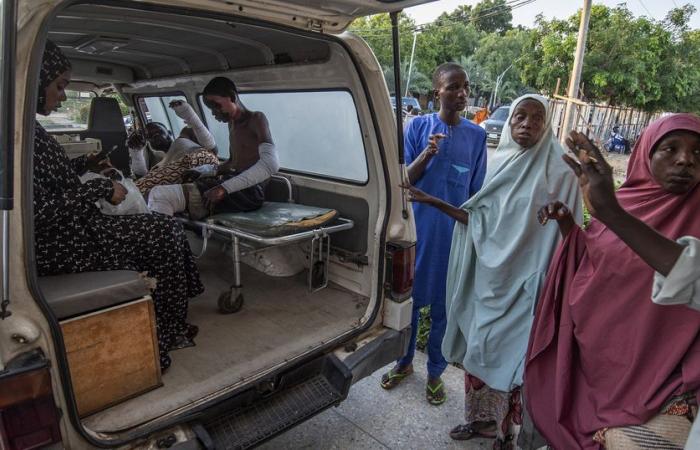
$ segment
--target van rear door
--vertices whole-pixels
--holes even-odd
[[[238,0],[234,6],[229,0],[216,0],[230,6],[232,14],[259,19],[299,28],[334,33],[342,32],[355,18],[375,14],[399,11],[405,8],[431,2],[436,0],[288,0],[284,1],[272,0]],[[212,3],[208,0],[186,0],[185,3],[189,3],[196,7]]]

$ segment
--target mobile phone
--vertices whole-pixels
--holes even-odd
[[[108,158],[109,155],[118,149],[118,145],[114,145],[111,149],[111,150],[104,149],[97,154],[98,161]]]

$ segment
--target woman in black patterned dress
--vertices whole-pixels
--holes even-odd
[[[34,175],[34,206],[35,250],[39,275],[126,269],[143,272],[156,280],[156,287],[152,292],[155,308],[161,368],[166,369],[170,364],[169,350],[191,341],[198,328],[186,323],[188,299],[203,292],[198,270],[182,227],[170,218],[157,214],[111,216],[102,214],[94,202],[104,198],[115,204],[122,202],[127,191],[121,184],[107,179],[95,179],[82,184],[77,176],[98,165],[97,157],[91,155],[69,160],[63,147],[37,122],[35,126]],[[70,79],[70,63],[54,43],[47,41],[42,62],[37,110],[39,114],[48,115],[59,107],[66,98],[64,90]]]

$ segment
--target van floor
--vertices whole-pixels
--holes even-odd
[[[187,321],[199,326],[199,333],[195,340],[196,346],[171,352],[172,365],[162,376],[163,386],[84,418],[82,423],[94,432],[114,432],[128,429],[187,406],[222,389],[305,352],[356,327],[367,309],[368,299],[331,283],[323,290],[313,293],[307,291],[306,272],[287,278],[271,277],[242,264],[242,278],[245,303],[242,309],[235,314],[223,315],[217,311],[217,297],[233,283],[233,272],[229,258],[215,244],[198,263],[206,292],[190,302]]]

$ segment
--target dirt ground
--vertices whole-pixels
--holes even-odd
[[[614,180],[621,183],[624,179],[626,174],[629,155],[623,155],[615,153],[607,153],[606,158],[609,163],[613,168]]]

